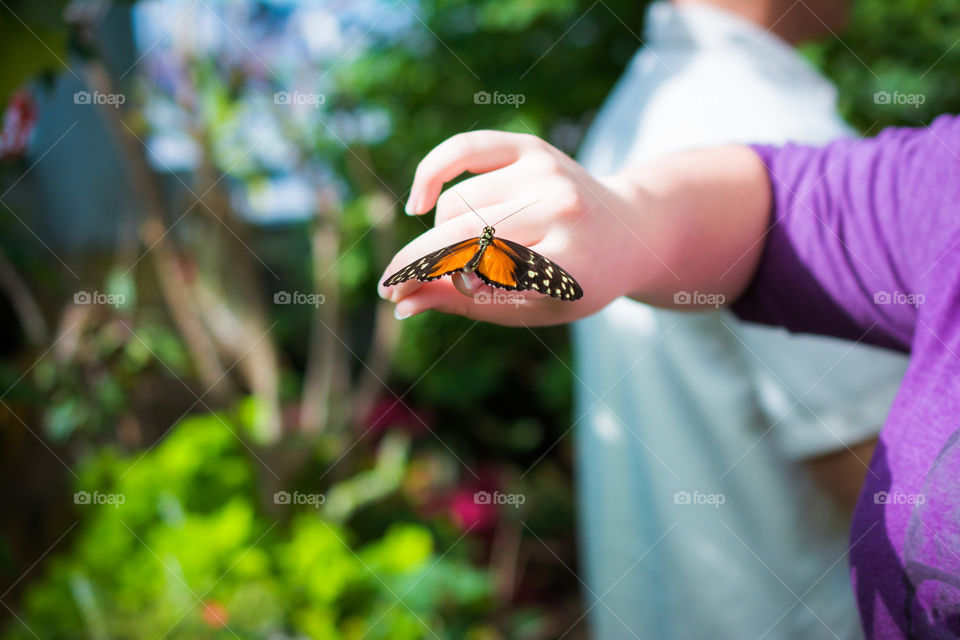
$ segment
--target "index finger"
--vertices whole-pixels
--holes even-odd
[[[540,143],[539,139],[532,135],[489,130],[483,130],[458,134],[446,140],[429,152],[418,165],[405,211],[412,215],[419,215],[433,208],[444,184],[464,172],[483,173],[504,167],[516,161],[524,151]]]

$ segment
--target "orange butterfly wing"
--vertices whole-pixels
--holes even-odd
[[[477,275],[487,284],[506,289],[518,289],[518,283],[516,275],[517,267],[516,254],[496,239],[486,248],[480,260],[476,270]]]
[[[583,291],[580,285],[569,273],[554,262],[530,249],[512,241],[495,237],[482,256],[476,274],[485,282],[490,285],[513,290],[531,290],[563,300],[573,301],[582,297]]]
[[[479,249],[476,238],[471,238],[448,246],[426,255],[403,268],[387,278],[384,282],[384,286],[393,286],[402,282],[413,279],[424,281],[436,279],[448,274],[460,271],[473,259]]]
[[[532,290],[558,299],[571,301],[581,298],[583,294],[582,288],[570,274],[554,262],[524,246],[509,240],[494,237],[481,256],[475,268],[476,275],[488,285],[509,290]],[[476,238],[471,238],[448,246],[426,255],[396,272],[384,281],[384,286],[393,286],[411,279],[427,282],[462,270],[475,259],[480,248]]]

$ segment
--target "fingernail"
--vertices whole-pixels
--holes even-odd
[[[415,197],[416,193],[412,192],[411,193],[405,205],[404,210],[406,214],[411,216],[416,214],[418,207],[418,203]]]
[[[474,290],[480,286],[482,282],[475,274],[471,273],[464,272],[462,275],[462,281],[465,287],[469,290]]]
[[[395,307],[394,311],[394,315],[397,320],[403,320],[410,317],[411,314],[408,312],[406,313],[401,311],[399,307]]]

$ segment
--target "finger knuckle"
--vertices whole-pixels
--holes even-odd
[[[538,172],[547,175],[552,175],[560,173],[562,168],[560,161],[553,153],[545,152],[537,152],[531,159],[532,164]]]
[[[456,301],[453,306],[453,313],[454,313],[468,319],[472,319],[472,315],[474,310],[473,306],[473,302],[471,298],[463,298]]]
[[[438,217],[443,212],[445,213],[451,210],[456,204],[456,200],[451,189],[442,192],[437,201],[436,209]]]
[[[529,133],[524,134],[518,134],[527,145],[541,151],[548,152],[552,151],[553,147],[547,141],[540,137]]]
[[[580,213],[586,208],[588,200],[582,189],[568,180],[563,180],[551,190],[553,194],[552,198],[555,203],[556,210],[563,215],[574,215]]]
[[[479,131],[473,131],[469,132],[462,132],[455,135],[448,139],[448,143],[451,151],[456,155],[465,155],[470,153],[476,148],[479,137],[484,135],[485,132]]]

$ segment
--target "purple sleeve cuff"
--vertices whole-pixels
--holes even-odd
[[[889,274],[889,264],[875,265],[885,257],[870,246],[876,231],[867,218],[851,220],[851,207],[869,207],[858,192],[849,189],[851,176],[857,174],[856,166],[844,165],[844,158],[852,164],[856,161],[856,142],[843,140],[822,148],[788,145],[782,147],[755,145],[750,147],[762,160],[767,170],[771,188],[771,209],[763,253],[753,280],[732,309],[741,319],[784,327],[792,331],[827,335],[905,350],[906,346],[902,340],[876,328],[876,308],[873,303],[875,293],[883,290],[882,285],[868,280]],[[866,279],[858,269],[864,268],[873,275]],[[863,231],[855,238],[853,231]]]

